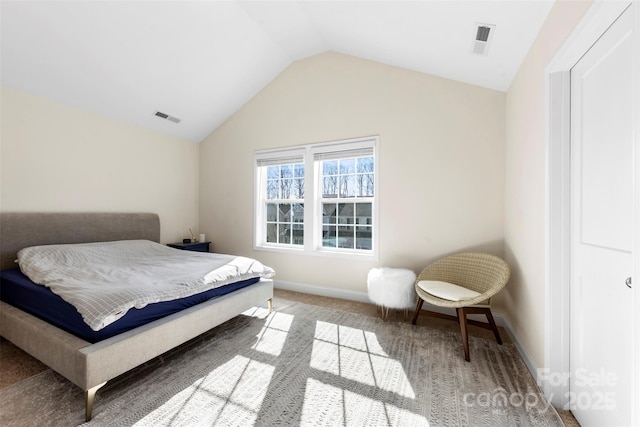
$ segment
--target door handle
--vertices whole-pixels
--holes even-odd
[[[632,282],[632,278],[630,277],[628,277],[625,281],[626,286],[629,288],[633,287],[631,286]]]

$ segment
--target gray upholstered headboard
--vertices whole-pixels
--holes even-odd
[[[17,252],[24,247],[49,244],[78,243],[135,239],[144,239],[160,242],[160,222],[157,214],[147,213],[49,213],[27,212],[0,212],[0,269],[12,268],[16,266],[15,261]]]

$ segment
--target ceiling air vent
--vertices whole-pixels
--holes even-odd
[[[475,23],[475,39],[473,43],[472,51],[475,55],[486,56],[488,55],[488,49],[494,34],[495,30],[495,25],[487,24]]]
[[[163,119],[165,119],[175,123],[180,123],[181,119],[178,118],[159,111],[155,111],[154,115]]]

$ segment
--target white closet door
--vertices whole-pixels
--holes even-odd
[[[571,106],[572,124],[571,147],[572,210],[571,281],[571,328],[570,361],[571,366],[570,401],[572,411],[582,426],[625,426],[631,424],[632,360],[633,345],[632,328],[632,291],[625,282],[632,274],[633,263],[632,252],[634,223],[633,210],[633,190],[634,168],[632,100],[632,46],[633,14],[629,7],[571,70]]]

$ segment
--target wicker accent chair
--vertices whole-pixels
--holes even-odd
[[[498,343],[503,344],[490,309],[491,298],[505,286],[510,276],[510,270],[508,264],[500,258],[486,253],[472,252],[452,255],[438,260],[424,269],[417,278],[415,284],[415,289],[418,296],[418,300],[412,323],[415,325],[419,314],[458,321],[460,325],[464,349],[465,361],[470,362],[467,328],[467,324],[481,327],[492,331]],[[457,317],[425,310],[421,310],[424,301],[435,306],[451,308],[457,308]],[[465,317],[469,314],[483,314],[487,316],[488,323],[469,320]]]

